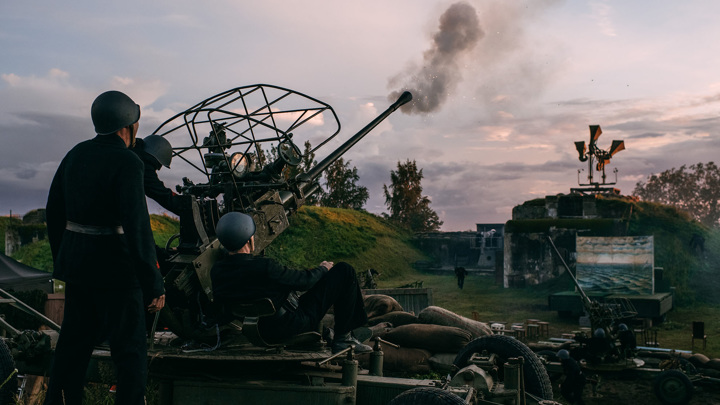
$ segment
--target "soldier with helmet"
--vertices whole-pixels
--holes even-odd
[[[255,223],[249,215],[237,212],[230,212],[221,217],[216,228],[217,237],[229,253],[227,257],[216,262],[211,271],[214,300],[222,304],[231,304],[235,302],[246,302],[262,298],[269,298],[277,309],[275,316],[260,318],[259,329],[264,339],[271,342],[280,342],[301,333],[317,330],[321,320],[330,307],[334,305],[335,337],[331,348],[334,353],[352,346],[356,353],[371,352],[372,348],[358,341],[353,334],[353,330],[368,323],[363,301],[354,268],[345,262],[335,264],[325,261],[315,268],[304,270],[290,269],[269,258],[253,256],[254,246]],[[296,302],[293,298],[295,291],[305,291]]]
[[[582,344],[582,350],[580,350],[584,359],[589,363],[594,365],[604,362],[607,356],[615,349],[611,339],[608,339],[606,332],[603,328],[595,328],[591,337],[588,337],[583,333],[575,335],[575,340]]]
[[[164,137],[157,135],[151,135],[144,138],[137,139],[135,145],[131,148],[140,158],[143,162],[144,166],[144,186],[146,196],[154,200],[164,208],[176,215],[180,215],[181,207],[181,202],[177,195],[160,180],[157,173],[163,166],[169,169],[172,159],[172,147],[169,141]]]
[[[586,383],[586,378],[583,373],[578,362],[570,356],[568,350],[562,349],[558,351],[557,355],[561,362],[565,378],[560,386],[562,396],[571,404],[585,405],[584,401],[582,397],[583,390]]]
[[[117,404],[143,404],[147,373],[147,343],[144,323],[146,310],[156,312],[163,308],[165,301],[163,281],[159,272],[143,187],[143,162],[128,148],[134,144],[139,125],[140,107],[127,95],[118,91],[108,91],[98,96],[92,104],[91,115],[97,136],[78,144],[67,153],[53,178],[46,207],[48,235],[54,261],[53,277],[65,282],[65,298],[64,319],[55,352],[45,404],[82,404],[86,371],[94,346],[105,341],[109,342],[112,357],[117,369]]]
[[[620,323],[618,326],[617,338],[620,344],[619,353],[621,358],[628,358],[633,356],[635,351],[637,348],[637,341],[635,336],[633,332],[628,328],[626,324]]]

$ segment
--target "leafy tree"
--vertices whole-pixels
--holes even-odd
[[[306,172],[316,164],[314,151],[313,153],[312,149],[311,144],[308,140],[304,144],[304,150],[302,154],[300,164],[297,166],[287,166],[284,171],[284,175],[286,179],[293,179],[298,175],[302,173]]]
[[[402,225],[416,232],[425,232],[438,230],[443,223],[435,212],[430,207],[430,199],[426,196],[422,196],[422,190],[421,181],[423,177],[422,169],[418,170],[416,162],[408,160],[404,164],[398,161],[397,171],[391,171],[391,186],[383,185],[387,205],[390,211],[389,219]]]
[[[260,147],[258,147],[257,150],[258,167],[264,167],[268,162],[267,152]]]
[[[329,166],[325,173],[325,184],[327,191],[323,193],[320,202],[320,206],[339,208],[346,208],[360,210],[369,198],[367,187],[355,185],[359,178],[356,167],[350,168],[350,160],[346,164],[343,158],[340,158]]]
[[[302,173],[306,172],[316,164],[315,155],[310,142],[306,141],[304,144],[304,150],[302,154],[300,164],[297,166],[287,166],[284,168],[282,173],[285,180],[293,179]],[[271,143],[271,148],[268,153],[261,149],[259,151],[259,160],[263,166],[272,162],[278,159],[278,154],[277,147]],[[306,198],[306,205],[318,205],[320,199],[322,195],[322,188],[318,192]]]
[[[673,168],[656,175],[649,176],[646,182],[638,182],[633,192],[634,195],[645,201],[651,201],[673,206],[688,212],[703,224],[710,226],[718,226],[720,218],[720,168],[712,162],[706,164],[700,163],[692,165],[688,168],[684,164],[678,169]]]

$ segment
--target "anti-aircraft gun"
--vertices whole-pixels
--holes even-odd
[[[180,217],[180,233],[171,239],[165,249],[171,254],[163,267],[167,294],[167,304],[161,315],[162,321],[175,333],[185,338],[203,335],[204,318],[213,315],[210,270],[221,251],[215,233],[215,226],[222,215],[235,210],[252,216],[256,224],[255,251],[261,252],[290,225],[288,219],[311,196],[319,190],[319,178],[325,170],[393,112],[412,99],[412,94],[405,92],[388,108],[358,132],[335,149],[320,162],[294,177],[287,175],[317,150],[333,141],[340,131],[338,116],[330,105],[296,91],[271,85],[260,84],[235,88],[215,95],[174,116],[159,126],[153,133],[167,138],[173,146],[174,162],[180,159],[202,174],[199,183],[185,177],[177,189],[182,202]],[[307,141],[321,139],[317,146],[303,154],[297,145],[298,139]],[[268,146],[274,151],[275,159],[267,163]],[[320,131],[329,128],[329,136]],[[177,248],[169,249],[177,241]]]
[[[621,323],[628,323],[636,317],[638,313],[630,300],[626,299],[617,299],[606,302],[599,302],[590,298],[585,292],[558,250],[551,237],[547,236],[548,241],[573,281],[579,294],[585,312],[589,319],[592,332],[600,329],[604,332],[602,338],[607,344],[602,344],[598,347],[594,344],[590,344],[591,348],[581,352],[596,358],[603,358],[615,360],[622,360],[621,367],[631,366],[635,367],[640,366],[642,362],[634,362],[626,361],[625,354],[618,356],[608,356],[608,354],[621,354],[616,352],[617,348],[615,331]],[[591,338],[582,333],[575,335],[575,340],[581,343],[589,343]],[[599,351],[602,353],[589,353],[593,351]]]

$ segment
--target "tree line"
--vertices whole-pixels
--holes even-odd
[[[424,196],[421,182],[423,178],[423,171],[417,167],[416,162],[408,159],[405,163],[398,161],[397,169],[390,172],[390,185],[383,184],[385,201],[390,214],[384,213],[383,217],[396,224],[415,232],[437,231],[443,223],[439,218],[437,214],[430,206],[431,201],[428,196]],[[367,188],[358,184],[359,178],[357,167],[351,165],[351,161],[346,161],[341,157],[327,168],[323,175],[323,180],[320,191],[306,199],[306,204],[328,207],[362,210],[370,196]],[[283,175],[287,180],[307,171],[317,164],[310,142],[306,140],[300,164],[296,166],[289,166],[284,169]],[[277,150],[273,144],[269,152],[259,151],[259,161],[262,166],[268,161],[274,161],[277,157]]]
[[[717,227],[720,223],[720,169],[713,161],[706,163],[697,163],[689,166],[683,165],[678,168],[672,168],[664,171],[659,174],[651,174],[645,181],[641,181],[636,184],[633,194],[643,200],[673,206],[687,212],[700,222],[709,227]]]

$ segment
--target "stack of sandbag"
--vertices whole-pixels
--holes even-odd
[[[421,323],[417,316],[412,313],[403,311],[393,311],[386,314],[381,315],[368,319],[369,326],[373,326],[378,324],[387,323],[393,324],[391,326],[397,327],[410,324],[414,324]]]
[[[720,359],[716,358],[712,359],[708,358],[705,354],[697,353],[692,354],[682,353],[682,357],[687,359],[690,363],[694,365],[698,371],[700,373],[708,377],[716,378],[720,377]]]
[[[491,335],[493,330],[485,323],[473,320],[456,314],[443,308],[435,306],[429,306],[421,311],[418,317],[421,323],[428,324],[451,326],[460,328],[468,331],[473,339],[483,336]]]
[[[430,373],[431,369],[429,362],[429,358],[433,355],[430,351],[424,349],[407,347],[402,347],[396,348],[389,345],[382,345],[383,357],[383,367],[384,371],[404,372],[409,375],[422,374]],[[365,368],[370,368],[370,354],[366,353],[357,356],[360,365]]]
[[[439,325],[416,323],[394,327],[382,335],[381,338],[388,341],[403,347],[418,348],[425,349],[433,353],[439,353],[458,352],[467,345],[471,339],[471,334],[464,330],[456,327]]]
[[[395,311],[403,311],[402,306],[393,298],[389,296],[380,294],[376,294],[372,295],[366,295],[364,298],[364,305],[366,313],[369,319]]]
[[[425,373],[433,370],[445,373],[457,353],[476,337],[488,335],[493,332],[486,324],[463,317],[442,308],[433,306],[426,308],[418,315],[404,311],[396,300],[387,295],[368,295],[365,299],[365,307],[373,335],[400,346],[396,348],[382,344],[384,355],[384,369],[390,371],[400,371],[412,374]],[[367,367],[369,363],[369,353],[358,357],[363,366]]]

